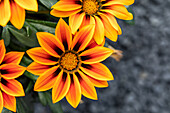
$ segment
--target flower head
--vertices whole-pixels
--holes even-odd
[[[104,60],[110,56],[114,52],[110,49],[102,46],[97,45],[95,41],[92,39],[94,32],[94,25],[85,26],[74,35],[72,35],[69,27],[62,18],[60,19],[56,28],[55,36],[49,33],[43,32],[38,32],[37,35],[38,40],[41,47],[33,48],[27,51],[28,55],[35,61],[29,65],[27,69],[30,72],[36,75],[40,75],[35,84],[34,89],[36,91],[44,91],[48,90],[52,88],[52,99],[54,103],[59,102],[62,98],[66,97],[67,101],[74,107],[77,107],[81,99],[81,94],[91,99],[97,100],[97,96],[95,87],[107,87],[108,85],[107,80],[113,80],[112,74],[107,67],[100,62]]]
[[[25,19],[25,10],[36,11],[38,11],[38,7],[37,0],[0,0],[0,25],[2,26],[6,26],[6,24],[10,21],[16,28],[21,29],[23,27]]]
[[[14,79],[16,78],[23,74],[25,70],[25,67],[20,66],[19,64],[24,54],[23,52],[9,52],[6,54],[5,55],[6,51],[5,47],[4,42],[3,40],[0,40],[0,113],[2,113],[1,112],[3,108],[4,107],[12,111],[16,112],[16,101],[15,97],[24,96],[25,94],[22,86],[21,83]]]
[[[100,45],[103,41],[105,36],[111,40],[113,41],[117,41],[117,36],[122,34],[121,28],[120,27],[117,22],[115,17],[119,18],[120,19],[129,20],[133,19],[133,15],[127,11],[126,7],[123,5],[129,5],[133,4],[135,0],[61,0],[56,3],[56,4],[52,6],[53,10],[51,11],[51,15],[58,17],[69,17],[69,25],[73,34],[75,34],[78,29],[81,28],[86,25],[90,24],[94,24],[95,26],[94,38],[98,45],[99,44]]]

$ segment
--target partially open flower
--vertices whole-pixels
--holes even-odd
[[[0,0],[0,25],[2,26],[6,26],[9,21],[17,28],[20,29],[23,27],[25,20],[25,10],[36,11],[38,11],[38,5],[37,0]]]
[[[114,58],[116,61],[120,61],[120,60],[123,56],[123,51],[119,50],[116,49],[111,46],[108,46],[108,48],[112,49],[114,51],[110,57]]]
[[[116,17],[120,19],[129,20],[133,19],[133,15],[127,11],[126,7],[123,5],[129,5],[133,4],[135,0],[61,0],[56,3],[56,4],[52,6],[53,10],[51,11],[51,15],[58,17],[69,17],[69,25],[73,34],[79,29],[77,28],[81,28],[86,25],[90,24],[94,24],[95,26],[94,38],[97,43],[97,44],[101,44],[103,41],[105,36],[111,40],[113,41],[117,41],[117,36],[122,34],[120,33],[122,33],[121,29],[118,24],[115,18]]]
[[[14,112],[16,112],[16,98],[14,97],[24,96],[25,94],[22,86],[21,83],[14,79],[16,78],[23,74],[26,68],[22,66],[19,65],[20,62],[24,54],[24,52],[10,52],[6,54],[5,55],[6,51],[5,47],[4,42],[3,40],[0,40],[0,113],[2,112],[3,107],[4,107]]]
[[[91,40],[93,36],[94,32],[94,25],[89,25],[84,27],[80,30],[73,36],[69,27],[62,18],[60,19],[56,28],[55,36],[49,33],[43,32],[38,32],[37,35],[39,43],[41,47],[33,48],[27,51],[28,55],[35,61],[29,65],[27,69],[30,73],[31,72],[36,75],[40,75],[35,84],[34,91],[44,91],[48,90],[52,88],[52,99],[54,103],[55,103],[66,97],[67,101],[74,107],[77,107],[81,99],[81,94],[91,99],[97,100],[97,95],[95,87],[107,87],[108,85],[107,81],[114,79],[111,73],[107,67],[100,62],[104,60],[110,56],[114,52],[110,49],[102,46],[98,46],[95,41]]]

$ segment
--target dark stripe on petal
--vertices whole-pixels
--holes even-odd
[[[81,6],[81,1],[80,0],[76,0],[75,3],[76,4],[80,4]]]
[[[60,55],[62,55],[63,51],[59,48],[57,47],[53,49]]]
[[[72,83],[74,83],[73,76],[73,74],[70,74],[71,82]]]
[[[66,74],[68,73],[63,72],[62,82],[63,80],[65,82],[68,75]]]
[[[75,74],[77,77],[80,83],[82,80],[82,78],[78,72],[75,73]]]
[[[58,75],[61,71],[61,69],[59,68],[54,72],[53,76],[56,77],[54,76],[58,76]]]
[[[5,79],[1,78],[1,83],[5,85],[6,87],[8,83]]]
[[[88,64],[82,64],[81,66],[85,68],[90,69],[92,68],[92,66]]]
[[[89,55],[87,56],[81,56],[82,61],[83,61],[93,58]]]
[[[73,49],[74,51],[78,51],[81,45],[81,43],[79,42],[77,42]]]
[[[57,61],[56,62],[60,59],[52,56],[50,56],[49,59],[53,61]]]

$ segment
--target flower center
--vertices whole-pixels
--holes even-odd
[[[83,3],[83,11],[90,15],[95,14],[97,11],[99,6],[97,1],[96,3],[96,0],[84,0]]]
[[[78,65],[79,60],[78,59],[77,55],[71,52],[67,52],[69,53],[65,53],[61,58],[60,61],[60,65],[65,69],[69,71],[73,70],[74,68],[75,70]]]

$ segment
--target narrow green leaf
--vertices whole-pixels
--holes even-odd
[[[57,3],[58,0],[39,0],[41,3],[49,9],[51,9],[52,6],[56,3]]]
[[[32,75],[34,74],[27,72],[29,71],[25,71],[24,74],[26,76],[34,81],[36,81],[38,77],[39,76]]]
[[[28,65],[32,63],[33,61],[27,57],[25,56],[23,56],[22,61],[25,65]]]
[[[17,104],[16,102],[17,106],[17,113],[26,113],[26,111],[24,107],[24,103],[25,105],[24,101],[21,100],[21,98],[17,98]]]
[[[52,98],[50,93],[48,92],[44,92],[45,94],[45,96],[47,100],[48,104],[51,109],[52,112],[55,113],[63,113],[63,111],[60,103],[58,102],[54,104],[52,102]]]
[[[35,47],[39,46],[38,41],[36,37],[36,33],[37,31],[35,29],[29,28],[30,29],[29,32],[29,36],[28,34],[28,30],[26,30],[23,28],[20,30],[17,29],[13,27],[9,27],[9,31],[12,33],[15,38],[23,44],[29,47]]]
[[[27,22],[28,23],[33,26],[33,27],[39,31],[46,31],[51,33],[55,33],[55,30],[57,23],[52,22],[48,21],[34,20],[28,19],[26,20]]]
[[[44,92],[38,92],[38,95],[41,103],[45,106],[47,105],[47,100],[45,96],[46,96]]]
[[[5,27],[3,27],[2,35],[2,39],[3,39],[6,47],[9,45],[10,41],[10,34],[8,29],[8,25]]]
[[[25,91],[25,93],[27,93],[32,90],[32,89],[34,85],[33,81],[30,81]]]

